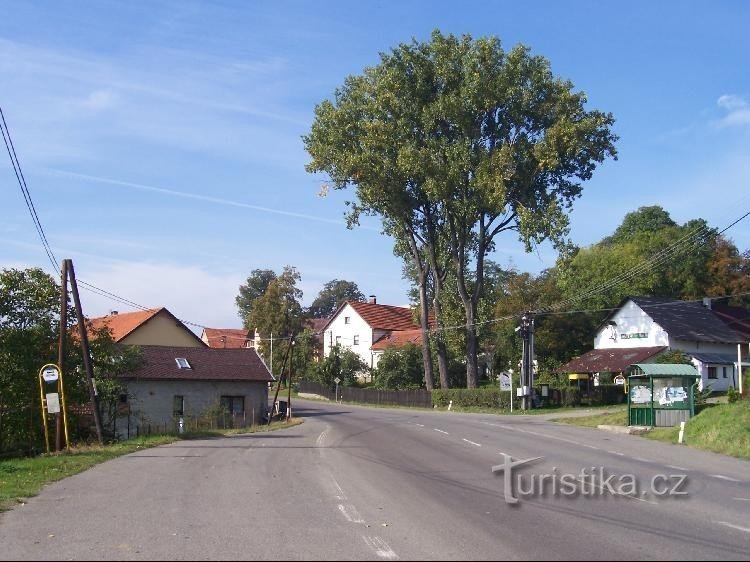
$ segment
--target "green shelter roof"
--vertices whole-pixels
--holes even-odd
[[[629,370],[630,376],[681,376],[687,376],[698,377],[700,376],[697,370],[693,365],[681,364],[638,363],[630,365]]]

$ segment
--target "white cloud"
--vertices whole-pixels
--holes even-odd
[[[724,94],[718,98],[717,105],[722,109],[726,111],[726,115],[719,120],[718,124],[721,126],[741,126],[750,125],[750,105],[743,97],[732,94]]]
[[[234,300],[240,285],[244,280],[241,275],[233,272],[210,271],[194,266],[185,266],[173,264],[127,263],[120,262],[101,268],[89,268],[86,272],[80,271],[81,280],[149,308],[164,306],[181,320],[212,327],[239,327],[241,323],[237,314]],[[122,312],[134,310],[105,297],[83,290],[80,296],[85,308],[84,313],[88,316],[104,315],[113,309]],[[191,329],[200,333],[200,328],[190,324]]]

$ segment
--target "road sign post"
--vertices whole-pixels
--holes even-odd
[[[334,380],[335,384],[336,382],[335,395],[335,402],[338,403],[339,401],[339,391],[338,389],[341,382],[341,378],[336,377]]]
[[[50,453],[50,443],[49,439],[47,414],[62,414],[66,444],[69,447],[67,417],[65,411],[65,400],[64,387],[62,375],[62,371],[56,364],[46,364],[39,370],[38,377],[42,417],[45,440],[46,452]],[[56,385],[58,392],[45,392],[45,385]]]

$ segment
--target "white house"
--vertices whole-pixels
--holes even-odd
[[[413,312],[411,308],[377,304],[376,297],[371,296],[367,302],[349,301],[342,304],[322,329],[324,341],[324,357],[328,356],[333,346],[337,345],[355,352],[369,368],[375,368],[385,348],[385,342],[398,339],[401,343],[402,338],[396,338],[394,334],[409,332],[412,342],[421,345],[421,336],[414,342],[414,331],[421,327],[414,321]]]
[[[711,309],[711,299],[705,299],[703,304],[672,299],[647,297],[628,297],[601,325],[594,339],[594,350],[573,360],[561,368],[562,372],[587,375],[593,374],[596,380],[601,373],[622,374],[630,364],[654,361],[657,356],[669,350],[680,351],[689,355],[701,375],[703,386],[709,385],[715,391],[725,391],[731,386],[737,388],[739,366],[750,366],[750,362],[738,355],[742,345],[748,341],[748,335]]]

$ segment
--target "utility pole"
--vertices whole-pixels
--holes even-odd
[[[69,448],[69,442],[67,430],[67,416],[64,390],[63,385],[63,378],[65,351],[65,343],[67,328],[67,310],[68,298],[67,294],[68,280],[67,260],[63,260],[61,268],[61,296],[60,325],[58,347],[58,358],[57,365],[60,370],[60,375],[58,379],[58,393],[61,398],[61,413],[56,414],[56,429],[55,450],[59,452],[62,448],[63,433],[64,431],[65,447]]]
[[[79,296],[75,273],[72,260],[66,258],[68,272],[70,280],[73,296],[82,349],[84,367],[86,371],[90,399],[93,410],[94,419],[99,443],[103,445],[103,431],[97,396],[93,381],[93,370],[90,353],[88,336]]]
[[[291,401],[291,388],[293,368],[293,358],[295,341],[294,337],[291,337],[290,344],[290,357],[289,368],[287,378],[288,393],[287,394],[287,424],[291,421],[292,416]]]
[[[534,321],[532,312],[525,312],[521,319],[520,331],[523,344],[521,371],[521,383],[522,409],[527,410],[533,406],[533,398],[532,398],[534,379],[533,367],[534,345]]]

